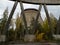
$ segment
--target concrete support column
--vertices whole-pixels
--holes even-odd
[[[21,1],[20,2],[21,11],[23,12],[22,15],[24,23],[25,29],[26,27],[26,32],[24,33],[28,34],[29,33],[27,25],[26,17],[25,17],[23,5]]]
[[[5,32],[6,38],[5,36],[6,40],[5,38],[6,43],[8,43],[8,39],[7,36],[8,38],[8,33],[9,25],[13,15],[15,10],[18,3],[17,0],[14,4],[10,14],[7,22],[6,21],[5,30],[6,30]]]
[[[53,35],[53,28],[51,22],[48,11],[46,5],[44,3],[43,7],[44,5],[44,8],[46,15],[48,22],[48,24],[51,36]]]
[[[38,10],[38,13],[35,20],[33,30],[33,35],[35,33],[37,25],[37,21],[38,21],[40,14],[41,16],[40,12],[42,7],[41,3]]]

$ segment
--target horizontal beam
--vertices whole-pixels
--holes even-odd
[[[60,0],[9,0],[12,1],[19,1],[17,2],[22,1],[24,3],[35,4],[41,4],[45,5],[43,4],[50,5],[60,5]]]

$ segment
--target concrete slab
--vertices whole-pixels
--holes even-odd
[[[21,1],[25,3],[29,3],[38,4],[45,4],[49,5],[52,4],[52,5],[56,4],[60,4],[60,0],[9,0],[12,1],[19,1],[17,2]]]

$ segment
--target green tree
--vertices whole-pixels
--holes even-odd
[[[0,19],[0,33],[1,35],[2,27],[2,19]]]
[[[17,40],[22,39],[23,39],[24,33],[24,26],[22,25],[22,21],[21,21],[18,13],[17,16],[15,24],[16,24],[15,35],[16,39],[19,39]]]
[[[8,40],[10,41],[14,41],[15,39],[15,32],[13,28],[13,27],[9,29],[8,34]]]
[[[8,16],[8,8],[6,8],[3,14],[3,18],[1,20],[1,34],[4,34],[5,28],[4,30],[5,26],[6,22],[7,22]]]
[[[14,23],[15,19],[11,19],[11,20],[8,31],[8,36],[7,36],[9,41],[15,41],[15,32],[14,25],[15,21]]]
[[[45,19],[43,24],[44,34],[45,32],[44,39],[49,39],[50,35],[50,32],[49,34],[50,30],[48,24],[48,22],[46,18]]]
[[[38,22],[40,21],[36,21],[36,23],[34,18],[32,18],[30,26],[30,32],[29,30],[30,34],[35,34],[38,30],[39,32],[38,33],[44,32],[43,31],[43,29],[40,23]],[[35,26],[35,30],[33,31],[34,26]],[[34,24],[35,23],[37,24]]]
[[[56,29],[57,24],[57,20],[52,13],[50,13],[50,17],[53,29],[54,29],[53,32],[58,29]]]
[[[45,18],[43,26],[45,34],[48,35],[45,37],[48,37],[48,40],[51,34],[51,30],[49,28],[51,27],[49,27],[47,19]],[[55,30],[52,30],[54,35],[56,29],[57,19],[51,14],[50,13],[50,18],[52,26],[52,28]],[[52,38],[52,37],[51,36],[51,38]]]
[[[57,22],[57,27],[56,34],[60,34],[60,16]]]
[[[48,22],[46,18],[45,19],[43,24],[44,32],[48,32],[49,30]]]

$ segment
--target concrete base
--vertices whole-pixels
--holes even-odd
[[[28,41],[29,42],[33,42],[35,39],[35,35],[25,35],[24,41],[27,42]]]
[[[60,39],[60,35],[54,35],[52,36],[56,39]]]
[[[24,43],[22,44],[8,44],[11,45],[60,45],[59,43]]]
[[[0,35],[0,42],[3,41],[4,42],[5,41],[5,37],[7,36],[3,35]]]

